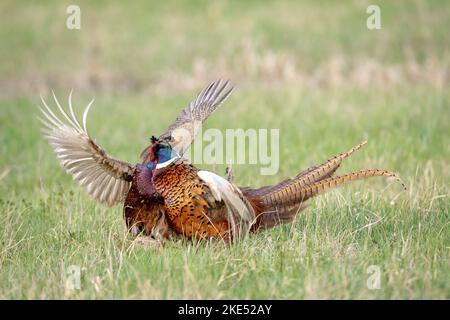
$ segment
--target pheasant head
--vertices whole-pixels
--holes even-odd
[[[151,141],[152,144],[149,153],[149,157],[148,161],[147,168],[153,172],[158,169],[162,168],[168,165],[180,157],[176,151],[172,149],[172,148],[168,141],[156,138],[157,137],[152,136]]]

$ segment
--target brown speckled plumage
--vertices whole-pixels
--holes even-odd
[[[215,200],[206,184],[200,180],[197,169],[183,160],[174,162],[172,165],[158,171],[153,178],[153,184],[165,201],[165,210],[170,226],[178,233],[189,238],[196,238],[201,239],[215,237],[226,238],[229,228],[227,220],[227,210],[224,203]]]
[[[165,216],[164,200],[155,190],[151,182],[151,173],[144,165],[137,165],[135,171],[129,192],[127,194],[124,206],[124,216],[127,228],[136,235],[141,233],[152,237],[160,241],[166,239],[172,234],[172,230],[168,228]],[[159,228],[154,227],[159,225]]]

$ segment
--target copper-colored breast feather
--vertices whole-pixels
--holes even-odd
[[[188,164],[182,160],[179,161],[170,166],[163,169],[156,173],[153,179],[155,187],[164,199],[167,217],[171,226],[179,233],[189,238],[196,238],[200,239],[214,237],[224,238],[228,232],[228,225],[225,204],[221,201],[217,201],[212,195],[208,187],[199,179],[196,168]]]

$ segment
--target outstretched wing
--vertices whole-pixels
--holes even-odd
[[[83,114],[82,127],[74,113],[71,101],[72,91],[69,96],[69,104],[70,116],[61,106],[53,92],[54,99],[60,113],[51,110],[41,96],[42,102],[45,108],[40,108],[45,118],[40,120],[44,125],[42,132],[47,139],[54,150],[62,166],[80,185],[84,187],[93,198],[110,206],[123,201],[127,191],[129,190],[133,172],[133,167],[128,163],[111,157],[91,139],[87,131],[86,122],[88,112],[94,100],[89,103]]]
[[[178,116],[173,124],[169,126],[166,132],[161,135],[159,139],[168,140],[172,147],[179,155],[183,155],[197,135],[203,122],[220,106],[231,93],[233,91],[233,87],[228,80],[226,82],[220,79],[214,82],[213,82],[202,91],[199,94],[196,99],[191,102]],[[142,151],[141,155],[141,159],[144,163],[148,159],[150,146]]]
[[[226,219],[230,225],[234,238],[240,238],[246,235],[255,221],[256,221],[254,209],[239,189],[225,179],[214,173],[202,170],[197,172],[197,173],[200,178],[209,188],[215,200],[224,202],[228,210]]]

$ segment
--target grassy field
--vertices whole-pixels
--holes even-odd
[[[0,5],[0,276],[0,299],[80,299],[168,298],[355,299],[450,299],[449,155],[450,147],[450,34],[450,3],[443,1],[380,1],[382,30],[368,31],[366,24],[368,2],[294,1],[265,2],[255,1],[204,1],[194,6],[188,4],[144,2],[127,5],[119,1],[94,3],[81,1],[81,30],[68,30],[65,25],[67,3],[56,1],[40,4],[33,2],[2,1]],[[73,87],[75,106],[80,109],[95,95],[96,99],[88,123],[91,135],[112,155],[134,163],[152,135],[160,134],[204,85],[219,77],[231,78],[238,88],[224,106],[206,123],[206,128],[280,128],[280,170],[276,176],[260,176],[258,165],[234,165],[237,184],[257,186],[274,183],[348,149],[367,138],[370,144],[344,163],[339,172],[368,167],[386,168],[398,172],[407,185],[407,192],[397,183],[378,178],[352,184],[317,199],[291,224],[258,234],[228,248],[170,242],[162,249],[136,245],[125,233],[121,207],[108,208],[96,203],[60,168],[54,154],[40,134],[36,116],[40,93],[49,98],[52,87],[63,101]],[[71,290],[63,285],[70,265],[81,268],[80,290]],[[381,277],[380,289],[368,289],[369,266],[378,266]],[[223,174],[225,165],[203,165],[199,166]]]

